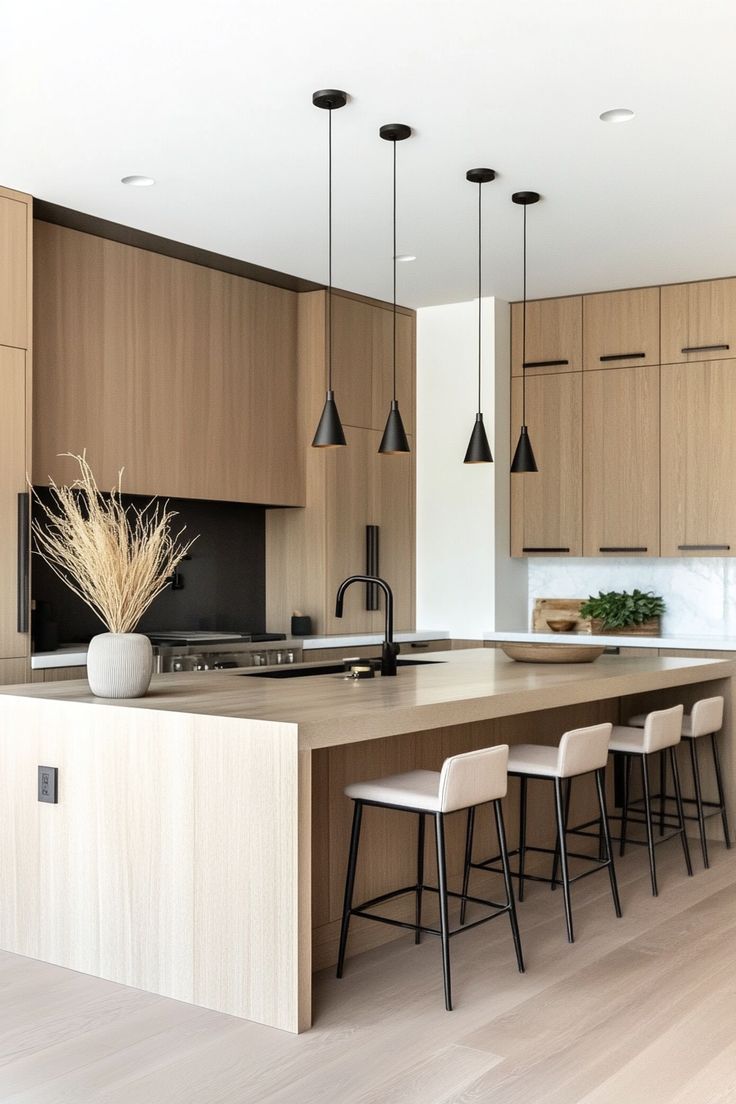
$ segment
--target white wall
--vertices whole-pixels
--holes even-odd
[[[453,637],[476,639],[491,628],[514,628],[525,619],[527,596],[526,565],[508,558],[508,321],[509,309],[507,304],[491,298],[483,300],[483,414],[495,461],[494,465],[464,465],[463,460],[477,410],[477,301],[424,308],[417,311],[417,629],[448,629]]]

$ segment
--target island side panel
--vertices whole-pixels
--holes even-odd
[[[3,892],[0,896],[0,943],[2,948],[181,1000],[193,1000],[192,731],[188,717],[3,696],[0,700],[0,745],[2,752],[0,847]],[[59,804],[40,803],[37,798],[37,766],[58,767]]]
[[[294,1032],[307,1028],[311,1019],[311,974],[309,899],[311,895],[310,847],[309,758],[302,752],[301,783],[297,725],[199,716],[194,736],[194,1003]],[[300,810],[300,789],[307,802]]]

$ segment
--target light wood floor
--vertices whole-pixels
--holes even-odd
[[[614,919],[605,874],[582,881],[573,892],[578,941],[572,948],[565,943],[561,896],[534,885],[519,912],[529,972],[518,976],[505,917],[452,941],[456,1010],[450,1015],[443,1010],[438,942],[430,937],[417,949],[409,937],[351,960],[341,983],[328,974],[317,977],[315,1028],[297,1037],[12,955],[0,954],[0,1101],[4,1104],[347,1104],[720,1104],[736,1101],[736,852],[712,844],[712,870],[704,872],[693,840],[694,878],[685,878],[681,853],[674,840],[659,849],[660,898],[650,898],[645,852],[637,847],[618,864],[625,918]]]

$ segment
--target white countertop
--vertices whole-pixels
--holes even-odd
[[[703,650],[736,651],[736,637],[705,636],[693,635],[649,636],[579,633],[492,631],[483,634],[483,641],[514,642],[562,643],[586,643],[617,647],[657,648],[692,650]]]
[[[87,652],[87,644],[70,644],[51,652],[36,652],[31,658],[31,666],[33,670],[46,669],[73,666],[86,666]],[[383,640],[383,634],[366,634],[315,636],[303,639],[301,645],[304,651],[328,648],[347,648],[368,645],[380,645]],[[419,631],[417,632],[399,632],[394,634],[395,642],[406,643],[449,639],[450,635],[448,631]],[[264,643],[264,647],[278,647],[278,641]]]

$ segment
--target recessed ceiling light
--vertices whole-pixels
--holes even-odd
[[[622,123],[631,120],[634,116],[634,111],[626,108],[616,108],[604,111],[599,116],[599,120],[610,123]]]
[[[396,256],[396,261],[400,263],[405,263],[412,262],[416,260],[416,255],[406,254],[400,254]]]
[[[155,180],[153,178],[143,175],[133,174],[122,177],[121,182],[124,184],[137,187],[147,187],[155,184]]]

